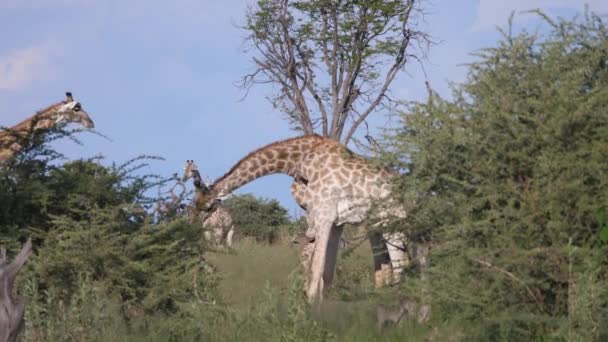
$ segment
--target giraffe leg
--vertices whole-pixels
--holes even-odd
[[[226,243],[228,247],[232,247],[233,236],[234,232],[234,225],[230,226],[229,230],[226,236]]]
[[[375,284],[376,288],[379,288],[389,284],[392,277],[392,266],[390,261],[390,257],[388,251],[381,234],[378,232],[369,232],[369,238],[372,250],[373,256],[375,275]]]
[[[307,294],[308,292],[310,280],[310,274],[312,259],[314,253],[315,247],[315,241],[305,241],[302,249],[301,258],[301,262],[305,278],[304,290]]]
[[[304,292],[308,293],[309,284],[310,280],[310,274],[312,258],[315,250],[315,238],[314,233],[311,237],[307,236],[310,234],[305,234],[301,256],[301,263],[305,277]],[[315,220],[311,213],[307,213],[305,218],[307,223],[307,231],[314,231]]]
[[[409,257],[406,250],[406,241],[405,234],[398,232],[391,233],[387,233],[383,234],[387,249],[389,255],[393,273],[393,279],[390,280],[394,283],[399,282],[405,269],[409,264]]]
[[[213,233],[214,241],[217,245],[221,245],[223,236],[223,227],[219,226],[217,226],[213,228]]]
[[[307,271],[307,295],[309,302],[321,301],[323,298],[323,293],[325,285],[324,280],[324,276],[326,272],[327,253],[332,232],[333,221],[329,220],[315,220],[315,229],[317,233],[314,242],[314,247],[311,253],[309,267]]]
[[[418,263],[421,269],[421,276],[422,280],[426,280],[426,273],[424,272],[426,268],[428,268],[430,261],[429,263],[429,259],[430,245],[427,243],[422,243],[417,246],[415,255],[417,263]]]
[[[209,228],[205,228],[205,230],[203,234],[206,241],[212,241],[211,231],[210,233]]]
[[[334,226],[331,230],[330,233],[326,255],[326,259],[325,264],[323,277],[325,286],[329,286],[332,282],[335,274],[335,269],[341,236],[343,231],[343,226],[338,227]]]

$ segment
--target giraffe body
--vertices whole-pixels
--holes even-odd
[[[78,123],[87,128],[93,128],[94,124],[87,113],[83,110],[81,104],[73,99],[72,94],[68,92],[66,94],[66,100],[56,103],[38,112],[32,116],[16,125],[9,128],[0,130],[0,163],[4,162],[23,149],[23,141],[26,140],[36,132],[46,130],[64,122],[69,123],[69,122]]]
[[[322,299],[323,289],[332,282],[342,228],[345,223],[359,223],[365,220],[378,225],[386,221],[390,216],[405,217],[405,211],[390,198],[390,181],[394,173],[386,169],[378,168],[366,159],[351,152],[344,146],[335,141],[316,135],[307,135],[273,143],[254,151],[235,164],[228,173],[218,179],[205,191],[196,192],[196,208],[206,215],[212,213],[220,199],[239,187],[265,175],[283,173],[293,177],[295,181],[290,188],[298,204],[307,211],[306,217],[308,225],[307,242],[303,249],[303,262],[307,274],[306,291],[310,300]],[[406,261],[403,235],[386,233],[383,237],[376,237],[377,244],[381,245],[382,254],[373,256],[376,272],[394,274],[396,269],[401,267]],[[373,217],[368,217],[372,204],[378,201],[383,202]],[[395,248],[389,249],[383,242],[389,242]],[[376,284],[392,282],[384,277],[379,277],[385,280]]]
[[[232,217],[228,209],[221,205],[202,222],[204,230],[204,236],[206,240],[213,241],[218,244],[221,244],[225,242],[228,247],[232,247],[232,240],[234,232],[234,226]]]

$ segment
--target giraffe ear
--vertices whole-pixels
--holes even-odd
[[[71,92],[66,92],[66,101],[69,102],[73,102],[74,100]]]

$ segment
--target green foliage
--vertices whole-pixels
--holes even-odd
[[[15,250],[23,238],[33,236],[35,244],[35,255],[31,257],[19,278],[19,293],[27,298],[28,340],[84,340],[130,329],[140,329],[149,317],[170,316],[192,317],[191,305],[217,301],[215,288],[218,281],[204,257],[205,245],[201,240],[201,226],[188,223],[185,218],[173,217],[156,224],[152,213],[148,211],[159,199],[148,197],[149,190],[167,181],[160,177],[139,172],[150,161],[158,157],[143,156],[135,158],[121,165],[102,166],[98,158],[72,161],[61,165],[54,164],[56,154],[46,145],[54,136],[41,136],[37,144],[10,160],[0,171],[0,244]]]
[[[262,241],[272,243],[279,237],[281,228],[286,227],[290,222],[287,210],[280,205],[278,201],[266,199],[260,199],[250,194],[232,196],[224,202],[227,208],[229,208],[233,218],[237,233],[244,237],[253,237],[258,241]]]
[[[348,246],[339,253],[339,259],[337,263],[334,283],[328,292],[331,297],[350,302],[362,300],[368,300],[374,297],[375,289],[375,281],[373,261],[371,245],[367,237],[366,231],[367,227],[345,226],[343,233],[343,237],[349,240]]]
[[[147,165],[146,160],[158,158],[144,156],[133,159],[124,164],[105,167],[97,163],[95,159],[73,161],[60,166],[53,165],[46,160],[41,160],[34,155],[0,170],[0,230],[5,238],[22,239],[27,235],[33,235],[36,243],[40,243],[46,233],[56,226],[55,221],[60,218],[89,221],[92,209],[104,210],[121,207],[133,209],[135,205],[144,208],[145,204],[152,200],[145,195],[146,191],[156,184],[148,179],[160,180],[158,176],[150,175],[134,176],[131,172]],[[127,219],[129,209],[125,209],[123,219]],[[10,241],[0,241],[4,243],[10,243]]]
[[[599,238],[600,243],[608,243],[608,215],[605,210],[599,210],[597,216],[597,220],[600,227]]]
[[[605,212],[608,195],[608,36],[603,19],[587,13],[583,18],[571,20],[545,18],[549,28],[546,35],[523,32],[513,35],[507,32],[497,46],[478,51],[478,62],[471,63],[468,81],[455,89],[453,102],[434,96],[425,103],[411,104],[404,116],[403,128],[390,138],[395,153],[388,157],[410,171],[398,179],[397,190],[410,211],[406,224],[408,232],[432,235],[434,245],[428,285],[410,283],[412,291],[429,285],[436,314],[478,324],[468,332],[475,340],[520,340],[543,339],[602,340],[608,338],[606,314],[608,307],[608,251],[606,244],[598,244],[606,225],[596,213]]]
[[[62,300],[56,289],[41,291],[36,281],[31,279],[26,282],[23,289],[23,294],[28,300],[25,316],[25,326],[24,337],[26,341],[78,341],[87,340],[94,336],[100,337],[109,334],[113,331],[125,330],[125,323],[122,318],[118,301],[109,299],[101,288],[92,281],[89,276],[81,273],[78,277],[77,288],[73,296],[66,301]]]
[[[313,59],[322,52],[322,48],[329,46],[336,50],[340,48],[352,52],[341,58],[351,59],[354,64],[358,58],[365,68],[373,65],[375,55],[395,55],[401,43],[400,37],[402,28],[402,22],[408,14],[410,2],[393,0],[389,1],[366,0],[360,1],[339,1],[315,0],[313,1],[288,1],[290,30],[296,42],[307,50],[301,52],[308,58]],[[246,28],[259,38],[270,36],[280,41],[282,37],[283,6],[282,2],[273,0],[262,0],[257,2],[257,10],[249,14]],[[352,35],[357,33],[370,36],[366,45],[356,46]],[[336,38],[342,47],[334,46]],[[330,34],[335,31],[336,37]],[[333,16],[336,16],[335,22]]]

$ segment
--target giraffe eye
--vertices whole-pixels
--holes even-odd
[[[78,103],[74,106],[73,111],[77,112],[81,110],[82,108],[81,109],[81,105],[82,104]]]

